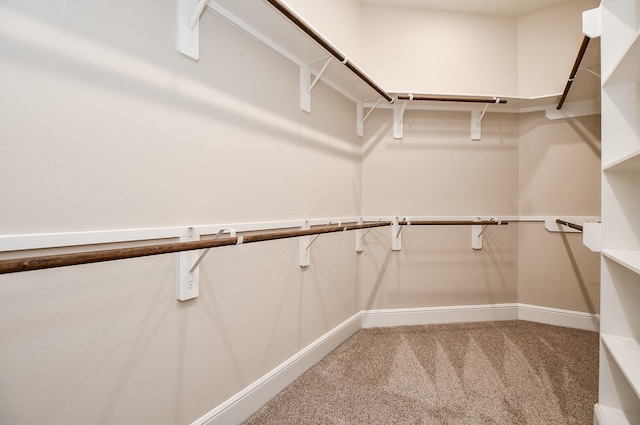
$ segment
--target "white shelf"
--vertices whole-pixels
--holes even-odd
[[[640,274],[640,251],[633,251],[611,250],[607,249],[602,251],[603,255],[608,258],[629,269],[638,274]],[[638,360],[640,361],[640,356]]]
[[[640,171],[640,149],[635,151],[628,154],[624,157],[603,166],[603,171]]]
[[[633,40],[630,44],[624,51],[618,63],[614,67],[611,73],[603,82],[603,87],[605,87],[622,84],[633,83],[640,81],[640,31],[636,33],[636,34]]]
[[[595,409],[595,414],[599,425],[631,425],[627,418],[623,411],[615,409],[598,404],[596,404]]]
[[[616,362],[618,366],[626,378],[638,397],[640,397],[640,345],[635,339],[620,337],[608,334],[602,334],[601,338],[605,346]]]

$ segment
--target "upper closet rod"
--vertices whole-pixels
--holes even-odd
[[[491,98],[473,97],[437,97],[431,96],[409,95],[399,95],[398,98],[400,100],[411,100],[428,101],[451,102],[481,103],[485,103],[489,104],[493,103],[506,104],[507,100],[495,97]]]
[[[566,84],[562,95],[556,109],[559,110],[561,109],[565,101],[574,79],[576,75],[587,48],[591,38],[585,35],[582,42],[581,46],[575,61],[571,72],[568,80]]]
[[[571,223],[560,219],[556,219],[556,223],[572,228],[576,230],[583,231],[583,226],[578,224]]]
[[[390,103],[394,103],[394,99],[379,86],[368,77],[356,66],[348,60],[349,59],[332,46],[330,42],[328,41],[301,19],[291,10],[279,1],[277,0],[266,0],[274,7],[325,49],[339,61],[343,64]]]
[[[359,224],[346,224],[335,227],[325,227],[306,230],[288,230],[243,236],[232,237],[221,239],[214,239],[152,245],[115,249],[62,254],[4,260],[0,261],[0,274],[5,274],[18,272],[86,264],[126,259],[218,247],[297,237],[378,227],[389,226],[390,221]]]

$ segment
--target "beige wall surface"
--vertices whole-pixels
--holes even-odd
[[[321,83],[313,92],[313,115],[298,110],[298,68],[207,11],[200,22],[201,58],[197,63],[175,52],[175,1],[69,3],[62,7],[56,2],[12,1],[0,5],[0,80],[2,85],[0,139],[0,234],[82,231],[351,216],[360,214],[360,140],[354,135],[355,106]],[[213,409],[357,312],[356,258],[352,233],[322,236],[312,247],[312,264],[307,270],[299,268],[297,239],[213,250],[201,266],[201,297],[181,304],[175,298],[176,255],[171,255],[0,276],[0,424],[52,423],[187,424]]]
[[[600,254],[592,252],[582,244],[582,233],[554,233],[546,231],[543,223],[519,223],[519,235],[518,294],[519,303],[591,313],[599,313],[600,265]]]
[[[601,144],[600,139],[600,115],[552,121],[546,119],[542,112],[520,115],[519,164],[520,181],[519,186],[519,207],[520,215],[567,215],[600,216],[600,178],[597,172],[600,167]]]
[[[600,0],[572,0],[538,12],[523,16],[518,18],[518,53],[519,95],[525,97],[559,93],[563,91],[583,39],[582,26],[582,11],[598,7]],[[578,79],[593,80],[589,74],[580,72]]]
[[[517,28],[516,19],[402,8],[383,7],[366,5],[362,8],[364,13],[363,35],[366,61],[363,65],[370,70],[370,75],[387,90],[393,92],[431,93],[516,94],[518,89],[517,60]]]
[[[554,121],[547,120],[541,112],[520,115],[519,160],[519,170],[520,216],[600,216],[600,115]],[[588,250],[582,243],[581,234],[549,233],[542,223],[521,223],[519,235],[518,298],[521,303],[595,313],[599,313],[600,255]]]
[[[483,250],[471,249],[471,228],[467,226],[409,226],[402,229],[402,251],[389,250],[389,229],[373,231],[367,235],[363,252],[360,256],[361,265],[360,308],[364,310],[399,308],[517,303],[518,233],[517,223],[506,226],[492,227],[483,234]]]
[[[505,216],[518,214],[518,114],[501,114],[487,113],[482,123],[482,141],[471,141],[470,130],[471,113],[467,112],[425,111],[406,110],[404,120],[404,136],[402,140],[393,139],[391,110],[374,111],[367,122],[363,151],[363,214],[435,216]]]
[[[469,112],[406,111],[404,140],[393,140],[391,110],[376,109],[366,123],[364,140],[355,137],[355,105],[321,83],[314,89],[312,115],[298,110],[298,68],[207,11],[200,22],[201,58],[197,63],[175,52],[175,1],[59,3],[9,0],[0,5],[0,140],[0,235],[328,218],[360,215],[471,216],[567,214],[597,215],[599,127],[597,117],[551,123],[539,114],[516,115],[488,112],[482,123],[482,141],[471,141]],[[212,250],[201,266],[201,296],[184,304],[175,299],[176,256],[171,255],[0,276],[0,423],[127,423],[187,424],[219,405],[361,309],[373,309],[519,302],[584,311],[597,311],[597,269],[574,235],[547,234],[540,222],[488,228],[482,251],[472,251],[469,227],[406,227],[401,252],[390,251],[389,228],[372,230],[366,237],[363,254],[354,253],[354,233],[325,234],[313,244],[310,268],[299,268],[297,239]],[[513,62],[515,39],[499,40]],[[375,12],[366,16],[370,32],[382,17]],[[503,21],[487,39],[514,27]],[[500,84],[517,85],[517,76],[509,75]],[[338,4],[355,14],[357,2]],[[377,37],[400,26],[391,21]],[[550,181],[570,181],[550,191]],[[406,28],[417,30],[417,22],[408,17]],[[340,36],[358,45],[352,32]],[[470,39],[465,31],[452,44]],[[481,72],[473,81],[489,82]],[[457,84],[459,92],[475,88]],[[574,188],[586,182],[589,191]],[[467,16],[471,26],[481,23]],[[447,59],[457,69],[454,55]]]

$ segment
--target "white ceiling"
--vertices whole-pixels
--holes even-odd
[[[488,15],[509,16],[520,16],[548,8],[548,7],[569,1],[570,0],[361,0],[362,3],[384,6],[397,7],[406,7],[459,12]]]

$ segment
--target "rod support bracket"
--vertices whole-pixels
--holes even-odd
[[[178,301],[186,301],[198,297],[199,293],[199,265],[209,252],[211,248],[207,248],[201,251],[195,250],[191,251],[183,251],[179,253],[178,258],[177,297]],[[192,227],[188,227],[186,235],[180,237],[180,242],[190,242],[200,240],[200,234]],[[223,233],[229,233],[231,237],[236,237],[236,229],[224,228],[217,231],[213,239],[219,239]]]
[[[392,221],[391,228],[391,247],[392,251],[400,251],[402,248],[402,237],[401,233],[402,227],[399,223],[399,217],[394,217]]]

